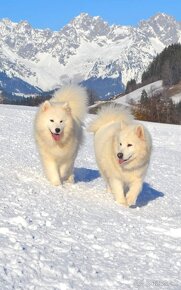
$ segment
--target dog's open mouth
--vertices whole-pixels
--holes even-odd
[[[122,164],[128,161],[129,161],[132,156],[128,157],[130,158],[125,159],[121,159],[119,158],[118,160],[119,164]]]
[[[50,131],[51,134],[53,139],[56,141],[60,141],[61,138],[63,134],[63,132],[57,133],[53,133]]]

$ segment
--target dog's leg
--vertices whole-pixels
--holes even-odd
[[[60,174],[62,181],[64,181],[68,183],[72,183],[73,185],[74,181],[73,166],[72,162],[71,164],[65,164],[61,165],[59,169],[60,173]]]
[[[99,171],[106,184],[106,189],[108,193],[111,193],[111,188],[109,182],[109,180],[107,176],[106,172],[105,172],[99,168]]]
[[[56,162],[51,158],[49,156],[47,159],[47,157],[43,159],[44,168],[45,172],[45,174],[47,178],[50,182],[52,185],[57,186],[61,184],[57,166]]]
[[[107,192],[110,193],[111,192],[111,188],[109,184],[107,182]]]
[[[130,184],[130,187],[128,192],[126,196],[127,203],[129,206],[134,205],[135,205],[137,198],[142,188],[142,181],[141,179],[137,179],[137,180]]]
[[[109,182],[109,186],[110,184],[111,191],[114,195],[117,202],[121,204],[126,206],[127,204],[126,199],[124,195],[124,191],[123,187],[124,189],[122,182],[118,179],[110,179]]]

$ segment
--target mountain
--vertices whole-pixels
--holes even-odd
[[[32,94],[39,94],[43,91],[42,90],[38,88],[33,86],[28,83],[17,77],[10,77],[4,72],[0,72],[0,90],[2,90],[9,94],[13,94],[16,95],[21,94],[25,95]]]
[[[147,20],[141,21],[137,27],[114,25],[110,25],[99,17],[93,17],[83,12],[59,31],[52,31],[49,29],[35,29],[26,21],[15,23],[7,19],[0,20],[0,45],[1,49],[0,58],[0,70],[6,72],[10,77],[15,76],[43,90],[49,90],[71,82],[80,82],[89,86],[101,96],[105,97],[123,90],[128,80],[134,78],[139,82],[143,72],[156,55],[162,51],[169,44],[181,42],[181,23],[176,21],[173,17],[162,13],[156,15]],[[105,91],[99,89],[106,84],[110,87]]]

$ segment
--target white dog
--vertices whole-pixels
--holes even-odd
[[[142,188],[143,180],[147,168],[149,163],[151,151],[151,138],[145,127],[141,124],[134,121],[129,111],[111,105],[102,109],[97,117],[90,126],[89,130],[94,132],[95,136],[94,140],[96,160],[101,173],[107,184],[108,188],[115,196],[117,202],[129,206],[134,205],[139,194]]]
[[[69,86],[57,91],[50,101],[45,101],[40,107],[37,113],[35,121],[35,136],[39,151],[47,178],[53,185],[58,186],[64,181],[74,183],[73,169],[74,163],[82,138],[82,122],[87,111],[88,96],[85,89],[79,86]]]

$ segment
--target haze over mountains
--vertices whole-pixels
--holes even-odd
[[[17,77],[30,84],[43,90],[50,90],[72,82],[80,82],[98,92],[98,95],[103,97],[118,93],[123,90],[128,80],[134,78],[139,81],[143,72],[156,55],[162,51],[164,47],[174,43],[181,42],[181,22],[177,22],[174,18],[168,15],[161,13],[139,23],[137,27],[127,26],[110,25],[99,17],[93,17],[83,12],[59,31],[35,29],[26,21],[22,21],[18,23],[11,22],[8,18],[0,20],[0,71],[6,73],[8,77],[12,78]],[[0,85],[3,89],[2,83],[0,79]]]

